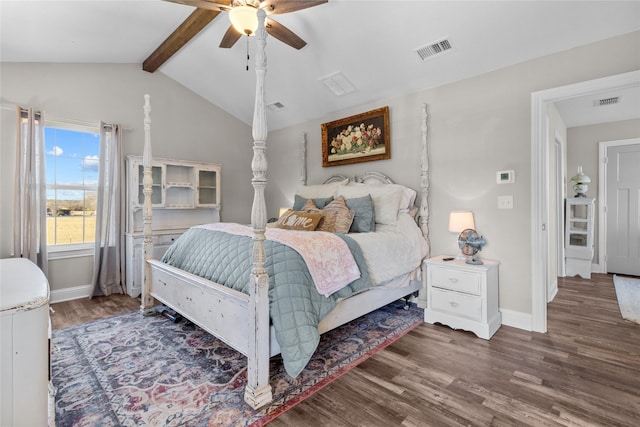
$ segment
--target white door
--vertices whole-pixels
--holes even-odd
[[[607,245],[606,258],[607,272],[640,276],[640,213],[639,209],[640,201],[640,144],[613,146],[607,148],[606,179],[606,223]]]

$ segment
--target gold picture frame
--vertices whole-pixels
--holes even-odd
[[[322,124],[322,166],[325,167],[379,160],[390,159],[389,107],[385,107]]]

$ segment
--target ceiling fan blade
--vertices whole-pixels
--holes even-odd
[[[215,11],[197,8],[191,14],[148,58],[143,61],[143,70],[153,73],[181,48],[186,44],[216,17],[221,13],[219,11]]]
[[[237,31],[233,25],[230,25],[223,37],[220,43],[219,47],[224,48],[230,48],[244,35]]]
[[[274,14],[282,14],[297,11],[326,3],[329,1],[327,0],[266,0],[260,4],[260,8],[264,9],[269,15]]]
[[[204,0],[165,0],[165,1],[199,8],[221,12],[222,11],[229,11],[231,8],[230,4],[232,0],[224,0],[220,2],[216,2]]]
[[[267,18],[266,26],[266,30],[268,34],[288,45],[298,50],[304,47],[307,43],[289,29],[283,25],[277,22],[272,19]]]

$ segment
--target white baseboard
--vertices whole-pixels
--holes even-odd
[[[553,301],[558,292],[558,284],[557,279],[556,281],[552,287],[551,291],[550,291],[548,296],[547,294],[547,303],[549,303]]]
[[[503,325],[525,330],[532,331],[532,315],[529,313],[519,312],[511,310],[505,309],[500,309],[502,320]]]
[[[79,286],[55,290],[50,291],[50,303],[55,303],[89,297],[91,292],[91,285],[82,285],[84,286]]]

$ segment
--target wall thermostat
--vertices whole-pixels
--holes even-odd
[[[515,171],[513,170],[506,170],[504,171],[498,171],[497,174],[497,183],[499,184],[514,183],[515,181]]]

